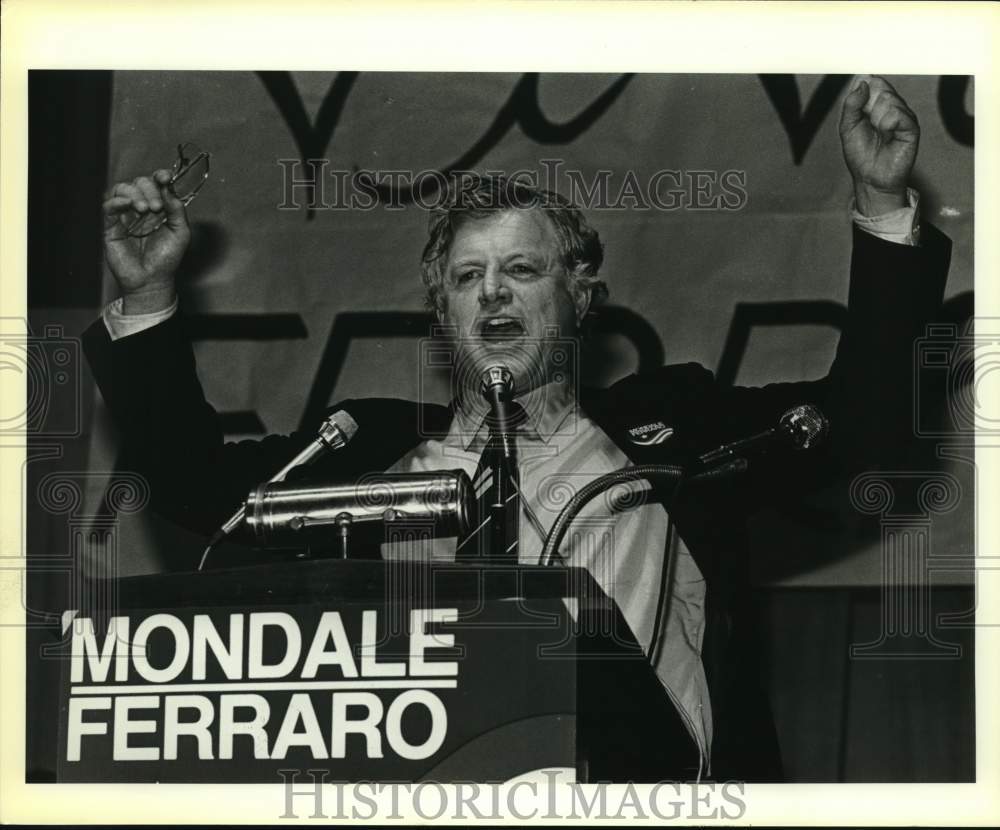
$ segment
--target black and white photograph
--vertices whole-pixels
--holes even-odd
[[[536,71],[353,68],[332,50],[325,68],[218,68],[206,61],[169,67],[29,66],[26,72],[26,314],[4,313],[3,370],[25,389],[23,406],[4,406],[4,451],[21,451],[23,654],[23,785],[185,785],[272,785],[272,823],[307,817],[372,820],[399,786],[418,820],[499,819],[513,808],[494,793],[520,786],[543,806],[531,819],[745,820],[753,784],[974,784],[981,779],[977,644],[985,614],[977,588],[977,519],[996,352],[996,323],[976,301],[976,75],[951,72],[891,73],[863,61],[840,72]],[[645,785],[594,805],[584,785]],[[321,798],[329,784],[349,793],[353,808]]]

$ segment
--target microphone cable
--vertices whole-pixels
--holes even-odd
[[[663,617],[665,613],[667,593],[674,569],[673,567],[676,560],[675,543],[677,535],[674,514],[672,507],[675,503],[687,478],[687,474],[682,474],[675,487],[671,499],[671,507],[667,507],[667,528],[663,560],[656,604],[656,609],[648,654],[648,660],[651,666],[655,666],[658,656],[657,652],[662,646],[661,629],[663,625]]]

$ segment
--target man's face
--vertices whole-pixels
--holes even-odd
[[[441,322],[456,329],[460,381],[467,390],[478,389],[479,375],[489,366],[504,365],[514,374],[516,395],[553,379],[557,369],[559,340],[574,337],[589,303],[589,291],[572,292],[562,263],[556,230],[541,209],[517,209],[467,221],[457,229],[444,269],[445,310],[440,316]]]

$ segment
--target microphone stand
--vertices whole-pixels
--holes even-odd
[[[506,522],[506,503],[511,498],[520,498],[517,488],[516,446],[513,437],[513,429],[516,425],[511,423],[509,400],[513,397],[514,383],[512,374],[505,366],[492,366],[482,373],[481,392],[491,408],[488,422],[491,434],[499,441],[500,458],[494,458],[492,473],[494,482],[494,502],[491,506],[490,539],[490,549],[494,557],[503,555],[512,543],[508,536]]]
[[[683,481],[703,481],[727,476],[745,471],[748,465],[745,459],[737,458],[717,467],[697,473],[689,478],[687,469],[676,465],[643,465],[626,467],[601,476],[585,485],[567,502],[554,522],[543,547],[539,560],[539,565],[550,567],[570,524],[583,507],[599,495],[617,484],[643,479],[651,481],[659,480],[674,481],[673,498],[677,496]]]

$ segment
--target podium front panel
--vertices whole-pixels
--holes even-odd
[[[444,597],[434,602],[422,595],[380,601],[371,596],[288,603],[272,592],[265,602],[231,601],[195,589],[183,604],[153,604],[153,597],[170,600],[170,590],[154,590],[155,576],[124,586],[122,607],[103,621],[69,610],[62,619],[68,659],[63,661],[60,706],[58,780],[64,782],[282,782],[282,770],[328,770],[327,781],[503,781],[540,768],[576,768],[576,662],[543,656],[571,638],[572,621],[561,598]],[[230,596],[248,600],[245,577]]]

